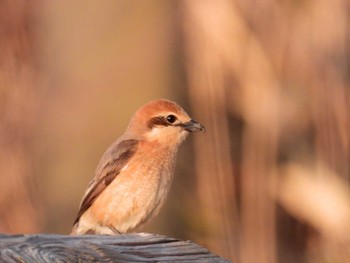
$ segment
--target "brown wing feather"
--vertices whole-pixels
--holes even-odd
[[[103,156],[96,171],[96,174],[93,180],[90,182],[88,191],[86,193],[82,201],[81,205],[74,223],[75,224],[77,223],[82,215],[93,203],[96,199],[116,177],[134,154],[136,152],[138,141],[130,139],[129,140],[125,140],[111,146],[106,152]]]

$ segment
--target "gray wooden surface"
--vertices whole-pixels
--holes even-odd
[[[114,236],[96,235],[73,236],[50,234],[20,235],[0,235],[0,262],[230,262],[210,253],[207,249],[189,241],[181,241],[164,236],[142,233],[144,234],[133,234]]]

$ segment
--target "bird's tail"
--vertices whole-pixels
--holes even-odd
[[[93,234],[97,234],[95,230],[93,229],[83,229],[80,227],[79,226],[79,222],[75,223],[77,224],[74,224],[73,228],[70,234],[71,235],[78,235]]]
[[[71,231],[70,235],[78,235],[78,224],[76,224],[78,223],[74,224],[72,231]]]

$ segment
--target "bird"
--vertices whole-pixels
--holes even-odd
[[[71,235],[93,234],[100,234],[117,235],[131,232],[140,228],[156,216],[164,204],[171,186],[174,172],[176,158],[178,149],[189,133],[205,131],[205,127],[200,123],[194,120],[175,102],[165,99],[156,99],[139,108],[131,118],[125,131],[104,153],[96,169],[94,177],[90,182],[83,198],[71,231]]]

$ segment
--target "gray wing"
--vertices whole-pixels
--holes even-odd
[[[82,215],[93,203],[96,199],[116,177],[134,154],[135,154],[138,144],[137,140],[130,139],[118,142],[110,147],[103,156],[97,168],[96,173],[94,179],[90,182],[89,187],[81,203],[81,205],[74,223],[75,224],[77,223]]]

